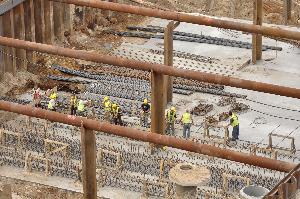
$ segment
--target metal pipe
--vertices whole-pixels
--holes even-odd
[[[184,13],[175,12],[169,11],[165,11],[161,10],[129,5],[110,2],[95,0],[52,0],[54,1],[72,4],[79,6],[84,6],[101,9],[133,14],[158,18],[183,22],[208,26],[228,29],[241,31],[250,33],[254,33],[274,37],[284,38],[296,40],[300,40],[300,32],[285,30],[280,28],[276,28],[268,27],[257,25],[253,25],[245,23],[235,22],[227,20],[218,19],[210,17],[204,16],[196,16]]]
[[[0,110],[11,112],[38,118],[45,119],[49,120],[49,121],[62,123],[79,127],[83,126],[87,129],[112,134],[137,140],[175,148],[206,155],[229,160],[247,164],[279,171],[284,172],[288,172],[297,166],[294,164],[272,159],[234,151],[226,149],[222,149],[211,145],[202,144],[173,137],[150,132],[148,133],[135,129],[131,128],[113,125],[105,122],[101,122],[94,120],[74,116],[45,110],[38,108],[34,108],[28,105],[22,105],[1,100],[0,101]]]
[[[160,64],[156,64],[145,62],[121,58],[113,56],[103,55],[96,53],[83,50],[77,50],[44,44],[42,44],[26,41],[3,37],[0,37],[0,45],[34,51],[63,56],[78,59],[113,65],[123,67],[146,71],[153,71],[161,74],[189,79],[197,80],[203,82],[224,85],[229,86],[262,92],[296,98],[300,99],[300,89],[293,88],[275,85],[253,81],[240,79],[232,77],[225,76],[214,74],[176,68]]]

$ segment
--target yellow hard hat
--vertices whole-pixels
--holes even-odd
[[[112,104],[112,108],[117,108],[117,104],[113,103],[115,104]]]
[[[144,103],[147,104],[148,102],[148,100],[146,99],[144,99]]]
[[[109,97],[107,95],[105,98],[104,96],[104,101],[110,100],[109,99]]]
[[[176,111],[176,109],[173,105],[173,107],[171,107],[171,111]]]

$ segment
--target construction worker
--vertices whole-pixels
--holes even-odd
[[[183,137],[187,139],[190,138],[190,133],[191,125],[193,124],[193,120],[189,110],[186,110],[186,111],[182,116],[180,120],[183,126]]]
[[[50,99],[49,103],[48,104],[48,110],[52,111],[56,111],[56,103],[55,99]]]
[[[239,139],[239,123],[238,116],[234,113],[232,111],[228,111],[230,112],[228,113],[230,117],[230,123],[227,125],[230,126],[230,124],[233,128],[232,133],[232,141],[234,141],[238,139]]]
[[[35,107],[37,108],[41,107],[41,96],[40,87],[39,89],[36,85],[33,92],[33,102]]]
[[[57,87],[56,87],[51,90],[50,99],[52,99],[56,100],[57,98]]]
[[[85,104],[88,103],[82,100],[81,98],[78,102],[77,111],[77,115],[81,116],[85,116],[86,109],[85,108]]]
[[[118,105],[114,103],[113,105],[112,103],[112,112],[111,110],[112,117],[112,122],[116,125],[120,125],[122,126],[123,124],[121,119],[122,113],[121,109]]]
[[[110,120],[111,122],[111,118],[112,106],[110,100],[108,96],[106,96],[106,98],[105,96],[103,100],[102,104],[103,102],[104,112],[104,120],[109,122]]]
[[[167,127],[166,128],[166,133],[169,135],[175,135],[175,129],[174,124],[175,126],[175,120],[177,116],[176,114],[176,110],[175,107],[171,107],[170,110],[167,111],[166,118]]]
[[[147,99],[144,99],[144,100],[141,106],[141,113],[140,122],[140,126],[144,127],[148,127],[148,120],[150,112],[150,104],[149,104]]]
[[[77,98],[75,94],[72,94],[70,99],[70,103],[71,115],[76,115],[77,103]]]

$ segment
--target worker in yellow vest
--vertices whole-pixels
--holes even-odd
[[[232,111],[228,111],[230,112],[228,113],[230,117],[230,123],[227,125],[230,126],[230,124],[233,128],[232,133],[232,141],[238,140],[239,138],[239,123],[238,116],[234,113]]]
[[[104,112],[104,120],[109,122],[110,120],[111,122],[111,118],[112,106],[111,102],[108,96],[106,96],[106,98],[105,96],[103,100],[102,104],[103,102]]]
[[[55,99],[51,99],[48,104],[48,110],[52,111],[56,111],[56,104]]]
[[[169,135],[175,135],[175,121],[177,116],[176,113],[176,109],[175,107],[171,107],[167,112],[166,117],[166,134]]]
[[[57,99],[57,90],[56,92],[57,88],[56,87],[51,90],[50,99],[58,100]]]
[[[185,110],[187,111],[182,115],[181,120],[180,120],[183,126],[183,136],[185,139],[189,139],[190,137],[190,133],[191,125],[193,124],[193,120],[191,114],[189,110]]]
[[[111,108],[112,112],[111,110],[112,116],[112,122],[116,125],[121,125],[121,126],[123,125],[121,117],[122,115],[122,111],[120,107],[116,104],[114,104],[116,103],[112,104],[112,110]]]
[[[141,106],[141,111],[140,122],[140,126],[143,127],[147,128],[148,126],[148,119],[150,115],[150,104],[149,104],[147,99],[144,99],[144,100]]]
[[[86,112],[85,106],[86,102],[81,99],[80,99],[78,103],[77,110],[77,115],[81,116],[85,116],[85,110]]]
[[[75,94],[72,94],[70,100],[70,105],[71,115],[76,115],[77,103],[77,98]]]

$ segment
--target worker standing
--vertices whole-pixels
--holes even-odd
[[[121,126],[123,125],[121,117],[122,115],[122,113],[121,109],[118,105],[114,103],[113,105],[112,103],[112,112],[111,110],[112,116],[112,120],[115,125],[121,125]]]
[[[190,137],[190,133],[191,125],[193,124],[193,120],[189,110],[185,110],[187,111],[182,115],[181,120],[180,120],[183,126],[183,136],[185,139],[189,139]]]
[[[50,99],[58,100],[57,99],[57,88],[56,87],[51,90]]]
[[[104,97],[103,101],[102,104],[103,102],[104,112],[104,120],[109,122],[110,120],[111,122],[111,119],[112,105],[109,98],[110,97],[105,96],[107,97]]]
[[[84,118],[86,110],[85,107],[86,102],[81,99],[78,101],[77,112],[77,113],[79,116],[83,116]]]
[[[49,103],[48,104],[48,110],[52,111],[56,111],[56,103],[55,99],[50,99]]]
[[[35,107],[37,108],[41,107],[41,96],[40,87],[39,89],[36,85],[33,93],[33,102]]]
[[[230,126],[230,124],[233,128],[232,133],[232,141],[234,141],[238,139],[239,139],[239,123],[238,116],[234,113],[232,111],[228,111],[230,112],[228,113],[230,117],[230,123],[227,125]]]
[[[148,125],[148,120],[150,113],[150,104],[149,104],[147,99],[144,99],[144,100],[141,106],[141,110],[140,125],[142,127],[146,127],[147,129]]]
[[[176,114],[176,110],[175,107],[171,107],[170,110],[167,111],[166,118],[167,127],[166,128],[166,133],[169,135],[175,135],[175,129],[174,124],[175,126],[175,120],[177,116]]]
[[[75,94],[72,94],[70,100],[70,105],[71,115],[76,115],[77,103],[77,98]]]

